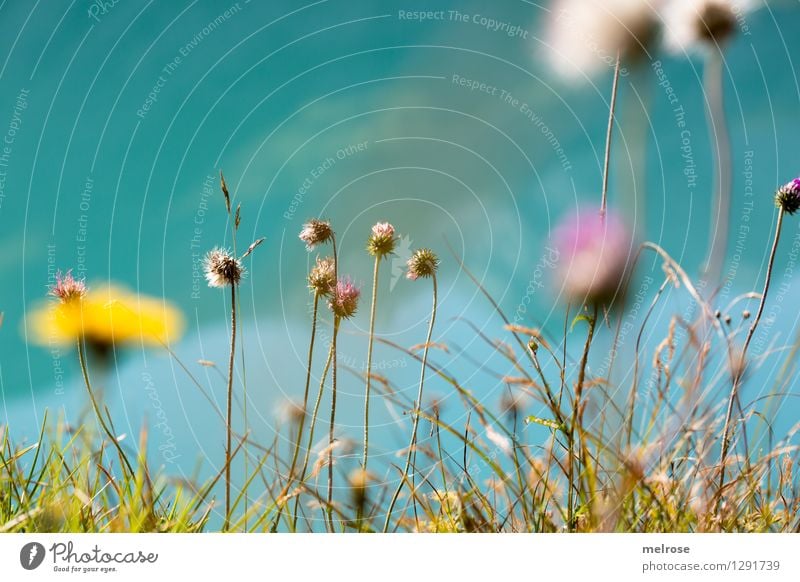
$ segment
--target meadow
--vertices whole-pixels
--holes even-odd
[[[286,402],[270,440],[249,430],[248,417],[257,413],[247,395],[254,385],[242,340],[243,294],[271,293],[243,283],[275,240],[269,232],[243,239],[254,210],[236,197],[221,170],[202,211],[225,220],[218,245],[205,248],[192,262],[193,294],[219,294],[226,305],[226,353],[187,361],[175,348],[185,326],[182,306],[114,285],[94,286],[76,264],[59,265],[44,301],[25,314],[27,338],[40,345],[60,344],[78,372],[86,408],[79,419],[44,411],[38,434],[32,439],[0,425],[0,532],[628,532],[800,532],[800,491],[795,394],[800,333],[753,355],[764,329],[764,315],[778,301],[793,315],[800,303],[779,286],[787,252],[786,233],[800,207],[800,168],[784,168],[772,191],[754,193],[753,205],[773,211],[771,228],[749,234],[765,259],[751,290],[730,298],[726,285],[737,211],[732,204],[734,173],[722,75],[725,47],[742,30],[745,7],[726,0],[656,3],[616,1],[607,4],[562,2],[544,31],[559,54],[555,67],[568,78],[611,75],[604,120],[601,178],[587,198],[557,219],[548,246],[526,256],[534,274],[530,284],[552,289],[551,310],[559,325],[540,326],[533,314],[507,311],[495,290],[448,239],[432,229],[401,254],[402,217],[385,216],[343,247],[337,222],[324,216],[308,218],[286,244],[307,248],[309,273],[288,283],[293,295],[307,294],[305,323],[302,397]],[[621,136],[636,149],[635,135],[620,136],[622,77],[634,70],[654,72],[656,83],[670,95],[671,84],[649,53],[662,42],[673,49],[701,55],[707,127],[676,118],[686,131],[709,132],[714,183],[705,203],[712,208],[707,240],[690,241],[705,250],[703,265],[686,265],[630,221],[630,207],[649,203],[642,189],[631,200],[617,194],[612,174]],[[119,353],[131,347],[157,352],[174,364],[182,391],[200,398],[224,428],[213,436],[220,442],[212,476],[177,476],[159,462],[150,444],[152,427],[145,424],[137,435],[121,434],[102,387]],[[400,253],[403,282],[424,298],[423,330],[409,346],[376,330],[376,320],[397,296],[382,292]],[[442,335],[441,290],[454,271],[466,280],[495,323],[492,329],[473,323],[465,311],[462,336]],[[403,438],[390,455],[375,453],[375,409],[380,406],[399,411],[395,424]],[[376,348],[396,356],[417,375],[411,390],[398,388],[391,365],[375,357]],[[360,426],[344,425],[338,399],[344,390],[358,393]],[[503,397],[489,400],[485,380],[465,372],[467,365],[484,363],[489,352],[492,364],[483,366]],[[364,355],[363,367],[347,360],[338,344],[346,333]],[[777,374],[751,398],[766,361]],[[221,405],[209,392],[204,374],[212,373],[223,396]],[[465,337],[479,349],[473,359],[453,345]],[[341,160],[368,149],[360,143],[343,147]],[[430,388],[432,381],[447,388],[446,407]],[[535,110],[518,101],[513,107],[534,123]],[[351,329],[356,314],[369,321],[365,334]],[[349,275],[351,268],[372,273],[366,285]],[[332,158],[313,173],[314,182],[338,163]],[[303,196],[295,195],[287,212],[302,212]],[[694,165],[684,173],[691,185]],[[477,89],[493,96],[489,85]]]

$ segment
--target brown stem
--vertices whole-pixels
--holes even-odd
[[[746,354],[762,315],[770,286],[772,272],[779,242],[784,214],[782,207],[779,211],[773,244],[771,251],[763,290],[756,315],[749,329],[741,354],[740,365],[735,367],[732,389],[728,400],[725,423],[724,422],[720,462],[720,477],[718,490],[716,494],[716,504],[718,508],[722,495],[722,491],[725,484],[725,465],[731,438],[731,429],[730,425],[734,403],[738,395],[738,390],[745,372],[747,363]]]

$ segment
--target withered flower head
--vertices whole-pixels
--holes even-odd
[[[416,280],[419,278],[428,278],[434,276],[439,266],[439,260],[436,254],[431,250],[427,248],[423,248],[415,251],[407,262],[407,278],[411,280]]]
[[[232,286],[238,284],[244,275],[245,271],[240,260],[234,257],[227,249],[217,247],[207,253],[204,259],[204,267],[205,277],[208,282],[209,287],[219,287]]]
[[[316,246],[327,242],[332,239],[334,233],[329,222],[316,219],[310,219],[303,227],[299,235],[300,239],[305,242],[308,250],[312,250]]]
[[[335,263],[332,257],[321,258],[317,257],[316,264],[311,270],[308,277],[309,288],[314,291],[317,295],[324,296],[328,296],[332,294],[336,286],[335,271]]]

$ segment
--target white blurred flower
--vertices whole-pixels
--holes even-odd
[[[550,49],[550,64],[557,73],[568,80],[576,81],[614,67],[618,51],[624,61],[629,62],[646,53],[649,45],[655,37],[659,22],[657,8],[662,4],[662,0],[556,0],[546,36]]]
[[[734,34],[745,14],[757,8],[757,0],[672,0],[667,4],[662,12],[665,46],[672,52],[681,54],[711,48],[722,44]]]

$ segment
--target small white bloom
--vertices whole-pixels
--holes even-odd
[[[600,73],[604,70],[613,70],[618,52],[626,62],[646,52],[649,44],[655,37],[658,25],[658,13],[656,8],[661,5],[661,0],[558,0],[554,7],[546,36],[549,47],[550,64],[557,73],[566,79],[575,81]]]

